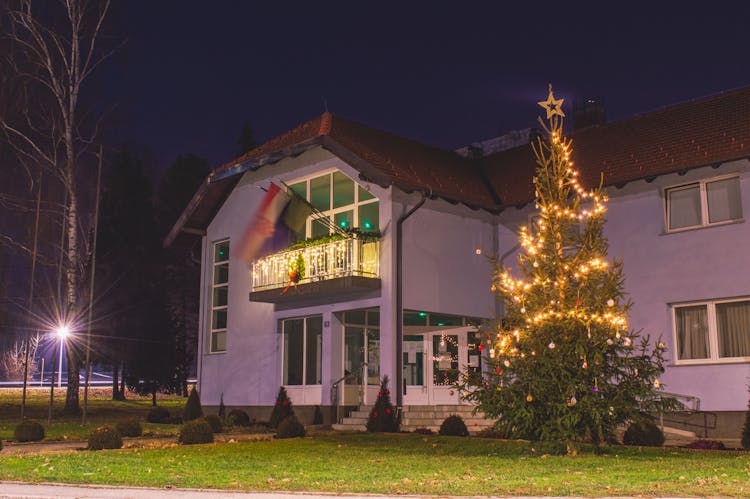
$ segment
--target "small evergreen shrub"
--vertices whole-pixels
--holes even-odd
[[[120,435],[126,437],[137,437],[141,436],[143,432],[141,423],[136,419],[129,419],[127,420],[120,421],[116,424],[116,428]]]
[[[415,428],[414,433],[424,435],[434,435],[435,433],[434,431],[428,428],[424,428],[423,427],[419,428]]]
[[[161,422],[165,424],[180,425],[184,422],[182,417],[176,415],[174,416],[170,416]]]
[[[440,435],[447,436],[468,436],[469,432],[462,418],[457,415],[451,415],[446,418],[441,425],[439,432]]]
[[[118,449],[122,447],[123,443],[122,437],[116,429],[108,425],[104,425],[93,430],[88,437],[88,449],[91,450],[114,449]]]
[[[280,388],[277,396],[275,402],[269,422],[272,427],[277,428],[281,421],[289,416],[294,415],[292,404],[284,387],[280,387]]]
[[[213,433],[219,433],[222,431],[223,427],[221,419],[218,415],[214,414],[210,414],[205,417],[206,421],[212,429]]]
[[[38,421],[32,420],[25,420],[17,425],[14,431],[14,437],[17,442],[28,442],[39,441],[43,439],[45,435],[44,427]]]
[[[185,423],[180,430],[178,442],[185,445],[195,444],[212,443],[214,439],[212,428],[203,417]]]
[[[288,416],[279,423],[275,437],[279,439],[300,437],[304,437],[306,433],[304,427],[294,415]]]
[[[220,396],[220,402],[218,410],[218,415],[222,422],[223,423],[227,421],[226,414],[226,408],[223,399],[223,391]]]
[[[320,406],[316,405],[314,411],[313,420],[312,424],[315,425],[322,425],[323,423],[323,416],[321,411]]]
[[[247,430],[250,433],[259,433],[261,434],[266,433],[272,433],[274,431],[268,422],[257,421],[253,421],[250,425]]]
[[[708,450],[726,450],[726,448],[721,441],[703,439],[699,439],[692,442],[685,447],[688,448],[693,449]]]
[[[748,411],[747,411],[744,425],[741,437],[741,442],[742,448],[750,450],[750,400],[748,403]]]
[[[168,409],[160,406],[153,406],[149,411],[146,418],[148,422],[153,423],[158,423],[162,424],[166,423],[170,416]]]
[[[374,406],[369,415],[366,427],[368,432],[398,432],[398,423],[396,419],[396,414],[393,406],[390,400],[390,391],[388,388],[388,376],[384,376],[382,380],[379,392]]]
[[[651,446],[662,446],[665,440],[664,434],[658,426],[648,419],[642,419],[631,424],[627,429],[623,437],[623,444],[628,445]]]
[[[183,411],[183,420],[187,422],[203,417],[203,412],[200,400],[199,395],[195,387],[194,386],[188,397],[185,407]]]
[[[249,417],[247,413],[243,410],[239,409],[234,409],[229,412],[227,420],[230,426],[240,426],[245,427],[249,426],[251,422]]]

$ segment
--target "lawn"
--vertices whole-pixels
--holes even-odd
[[[324,433],[307,438],[186,446],[169,445],[158,449],[129,449],[96,452],[84,451],[16,456],[0,456],[0,479],[24,481],[213,488],[267,491],[271,490],[446,495],[546,495],[607,496],[622,495],[723,496],[750,497],[750,454],[624,447],[612,447],[607,455],[584,453],[576,457],[539,456],[529,443],[474,438],[427,436],[412,434],[342,434]]]
[[[52,424],[47,424],[49,396],[49,389],[32,388],[27,391],[27,416],[41,422],[45,428],[46,440],[63,440],[70,439],[85,440],[93,429],[102,424],[114,424],[121,419],[136,418],[142,420],[144,432],[176,434],[179,427],[175,425],[150,424],[145,422],[146,415],[151,406],[151,397],[139,397],[133,394],[128,394],[128,400],[121,402],[112,402],[110,390],[94,389],[90,392],[88,404],[87,427],[81,426],[81,416],[62,416],[65,399],[65,391],[56,389],[55,394]],[[15,426],[20,422],[21,389],[2,389],[0,393],[0,440],[12,439]],[[158,404],[167,407],[171,413],[181,414],[185,399],[181,397],[164,397],[157,400]],[[83,392],[81,391],[80,399],[81,407],[83,406]]]

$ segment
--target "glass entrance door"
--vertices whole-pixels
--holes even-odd
[[[425,377],[425,365],[426,361],[425,352],[430,350],[425,348],[425,335],[405,335],[403,345],[403,377],[406,390],[404,397],[404,404],[409,405],[425,405],[429,404],[427,379]]]

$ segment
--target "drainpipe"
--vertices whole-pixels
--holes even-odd
[[[402,238],[403,234],[403,223],[426,202],[428,195],[426,192],[422,192],[422,197],[417,204],[399,218],[396,224],[396,354],[397,358],[396,367],[396,402],[398,413],[401,414],[405,389],[403,377],[403,273],[402,264],[403,248]]]

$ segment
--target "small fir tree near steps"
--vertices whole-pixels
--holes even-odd
[[[187,422],[203,417],[203,412],[200,400],[199,395],[195,387],[193,387],[188,397],[183,413],[183,420]]]
[[[397,432],[399,427],[396,417],[396,412],[390,400],[390,391],[388,388],[388,376],[384,376],[381,382],[381,384],[375,404],[369,415],[366,427],[368,432]]]
[[[750,450],[750,399],[748,402],[748,410],[746,413],[745,421],[741,437],[741,444],[743,449]]]
[[[276,428],[283,419],[294,414],[292,404],[285,389],[285,387],[281,386],[277,395],[270,419],[269,423],[271,427]]]
[[[486,323],[481,328],[488,369],[484,375],[471,372],[464,373],[459,384],[465,399],[473,402],[489,417],[498,418],[498,429],[515,437],[547,442],[558,453],[575,453],[579,441],[591,441],[597,444],[612,436],[617,425],[641,418],[641,412],[652,413],[675,408],[680,404],[660,393],[664,346],[660,341],[654,347],[647,337],[642,338],[628,328],[627,315],[630,303],[624,294],[624,277],[622,261],[607,262],[608,243],[603,234],[607,196],[601,187],[586,191],[579,183],[572,159],[572,141],[563,136],[562,99],[555,99],[551,87],[547,100],[539,103],[546,111],[546,121],[538,119],[547,136],[532,144],[537,164],[534,180],[537,214],[534,228],[522,227],[519,236],[521,249],[518,264],[521,277],[513,276],[509,268],[496,268],[492,288],[506,306],[502,323]]]

